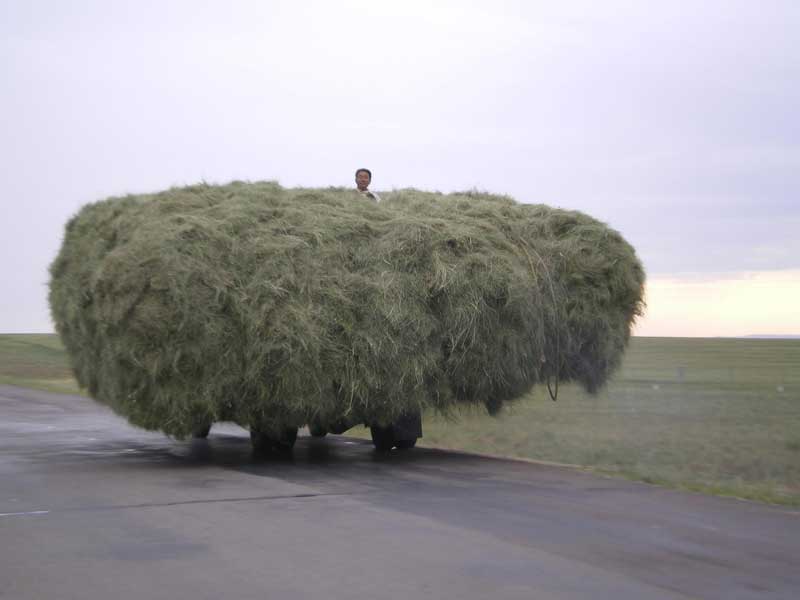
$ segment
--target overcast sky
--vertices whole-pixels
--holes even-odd
[[[81,205],[110,195],[150,191],[197,182],[275,179],[288,186],[351,185],[355,167],[370,166],[376,190],[410,186],[445,191],[477,188],[510,194],[519,200],[582,210],[618,228],[637,249],[653,282],[689,283],[772,278],[796,289],[800,279],[800,6],[796,0],[706,1],[356,1],[71,1],[0,0],[0,186],[3,191],[0,239],[0,332],[52,331],[46,303],[47,267],[59,248],[64,223]],[[739,333],[800,333],[800,321],[781,321],[764,330]],[[673,324],[676,335],[718,333],[695,328],[685,332]]]

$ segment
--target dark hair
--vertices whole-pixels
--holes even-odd
[[[370,170],[365,168],[360,168],[356,170],[355,174],[356,178],[360,172],[364,172],[368,174],[371,182],[372,174]]]

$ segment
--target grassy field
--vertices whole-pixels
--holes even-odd
[[[563,387],[555,404],[541,388],[493,418],[480,411],[468,411],[449,419],[429,414],[424,421],[424,445],[582,465],[595,471],[691,490],[800,506],[800,340],[773,340],[634,338],[622,369],[602,393],[592,397],[571,386]],[[78,392],[69,372],[63,350],[55,335],[0,335],[0,382],[68,393]],[[369,436],[364,429],[354,429],[351,434]]]
[[[63,346],[57,336],[52,334],[0,334],[0,383],[8,384],[62,393],[75,394],[80,393],[77,384],[73,378]]]

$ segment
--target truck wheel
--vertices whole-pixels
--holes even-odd
[[[296,428],[288,428],[284,429],[275,445],[277,450],[286,452],[291,451],[296,441],[298,433],[298,429]]]
[[[204,439],[208,437],[211,428],[211,424],[210,424],[197,428],[192,434],[192,437],[196,439]]]
[[[251,429],[250,433],[251,445],[255,454],[263,454],[269,452],[272,447],[272,440],[268,435]]]
[[[314,437],[325,437],[328,432],[325,428],[318,424],[309,424],[308,427],[310,435]]]
[[[394,433],[392,426],[385,427],[375,426],[371,426],[370,428],[372,440],[375,447],[379,452],[389,452],[395,444]]]
[[[414,448],[417,442],[417,438],[412,439],[396,440],[396,445],[398,449],[409,449]]]
[[[251,430],[250,435],[253,449],[256,454],[261,454],[273,452],[282,453],[287,453],[291,451],[296,441],[297,435],[297,428],[285,428],[279,438],[275,438],[266,433],[255,430]]]

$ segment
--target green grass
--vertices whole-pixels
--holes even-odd
[[[574,386],[563,387],[555,404],[541,388],[493,418],[480,411],[463,412],[453,420],[430,415],[424,421],[424,445],[580,465],[599,472],[680,488],[763,501],[800,506],[800,340],[758,340],[655,338],[634,338],[621,370],[597,396],[591,396]]]
[[[69,394],[81,393],[72,375],[64,349],[58,337],[51,334],[0,334],[0,383]]]
[[[746,340],[720,339],[634,338],[621,370],[601,393],[592,397],[572,386],[563,387],[555,404],[541,388],[493,418],[480,411],[465,411],[449,419],[434,415],[426,416],[424,445],[580,465],[597,472],[708,493],[800,506],[800,340]],[[67,393],[78,393],[59,340],[53,335],[0,335],[0,382]],[[350,434],[365,436],[369,432],[353,429]]]

